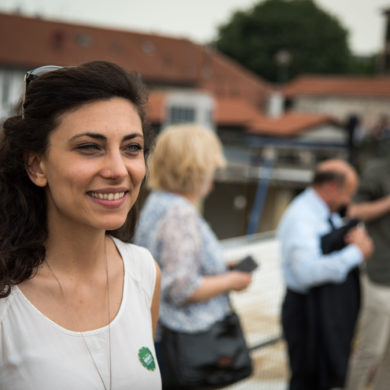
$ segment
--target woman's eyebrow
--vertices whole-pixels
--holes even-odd
[[[74,136],[70,138],[70,141],[72,141],[78,138],[87,136],[88,137],[100,140],[106,141],[107,139],[107,137],[99,133],[87,132],[83,133],[81,133]],[[124,137],[123,138],[124,141],[127,140],[139,137],[140,138],[144,138],[143,134],[137,132],[135,133],[129,134]]]
[[[124,137],[123,136],[123,141],[130,140],[130,139],[139,138],[143,139],[144,138],[143,134],[139,133],[132,133],[134,134],[130,134]]]
[[[106,140],[107,138],[103,135],[98,133],[86,132],[85,133],[81,133],[74,136],[70,138],[70,142],[71,141],[78,138],[87,136],[92,138],[102,140]]]

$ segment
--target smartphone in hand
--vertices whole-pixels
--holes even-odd
[[[232,266],[231,269],[232,270],[244,272],[252,272],[258,267],[258,263],[254,260],[252,256],[248,255],[237,263]]]

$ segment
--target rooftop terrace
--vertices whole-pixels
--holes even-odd
[[[260,266],[254,271],[252,283],[245,292],[231,293],[232,303],[240,317],[255,366],[254,372],[251,377],[236,384],[225,388],[227,390],[285,390],[288,376],[285,347],[285,343],[281,338],[281,328],[279,322],[280,307],[284,293],[284,286],[279,267],[279,245],[273,233],[246,236],[222,241],[223,248],[227,261],[233,261],[251,254]]]

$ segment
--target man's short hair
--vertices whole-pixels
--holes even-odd
[[[313,177],[312,181],[312,185],[315,186],[320,186],[326,183],[333,182],[337,182],[338,186],[340,187],[344,186],[344,185],[346,181],[346,175],[343,173],[332,170],[324,170],[320,169],[322,170],[316,170]]]

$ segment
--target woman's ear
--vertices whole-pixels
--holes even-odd
[[[25,156],[25,168],[30,179],[34,184],[40,187],[45,187],[47,184],[47,180],[44,167],[44,162],[41,155],[34,153],[30,153]]]

